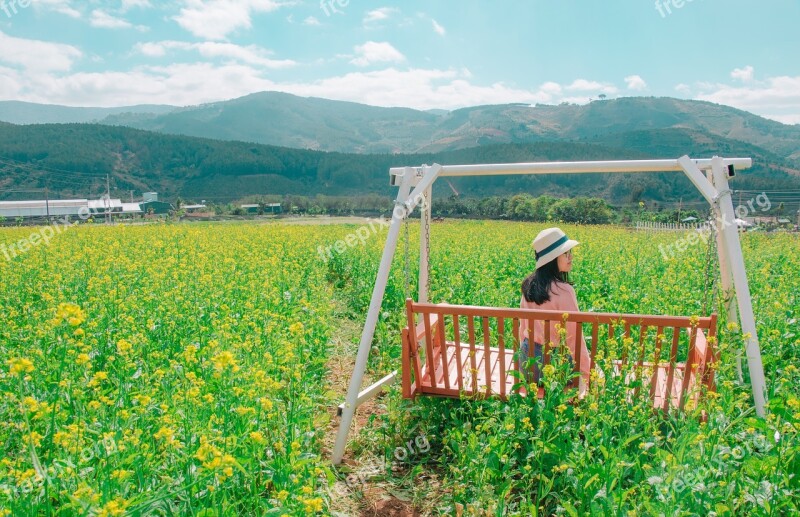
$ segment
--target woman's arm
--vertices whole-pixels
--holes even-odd
[[[558,283],[559,310],[578,312],[580,311],[578,306],[577,297],[574,289],[570,284]],[[577,327],[578,323],[574,322],[567,322],[567,337],[566,342],[571,354],[573,358],[577,358],[576,347]],[[580,357],[580,369],[584,376],[588,379],[590,367],[590,359],[584,335],[582,332],[580,346],[582,347]]]

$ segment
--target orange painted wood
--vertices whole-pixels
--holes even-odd
[[[448,374],[447,375],[448,369],[447,348],[444,344],[444,327],[442,324],[443,315],[437,314],[437,331],[438,329],[436,340],[436,347],[439,351],[441,361],[444,385],[445,389],[451,389],[450,378]]]
[[[507,389],[507,366],[506,359],[505,336],[505,318],[498,318],[498,354],[501,359],[499,362],[499,369],[500,389],[499,394],[501,398],[505,398]]]
[[[695,329],[689,317],[625,315],[607,314],[571,312],[564,320],[562,312],[472,307],[450,305],[418,304],[408,301],[406,305],[409,324],[402,334],[402,390],[404,398],[412,398],[420,394],[453,397],[464,396],[482,398],[496,396],[505,399],[515,391],[513,386],[520,384],[512,372],[523,366],[518,363],[520,319],[528,320],[534,338],[535,320],[544,323],[544,364],[550,364],[551,321],[576,322],[575,342],[579,344],[583,334],[582,322],[592,324],[592,358],[582,357],[582,346],[577,348],[574,363],[576,373],[584,361],[589,360],[592,367],[600,344],[598,340],[600,323],[609,325],[609,335],[614,337],[614,325],[623,325],[623,338],[632,336],[632,327],[639,327],[639,347],[630,349],[630,366],[627,353],[613,364],[611,375],[625,375],[625,384],[637,381],[628,398],[638,398],[642,386],[649,386],[650,400],[654,407],[665,411],[671,408],[683,409],[689,401],[698,403],[705,390],[714,388],[716,315],[698,320]],[[653,362],[644,361],[649,326],[657,328]],[[666,362],[661,358],[663,343],[662,336],[666,327],[672,327],[672,344]],[[676,361],[684,327],[688,336],[687,364]],[[461,341],[460,316],[467,319],[467,342]],[[426,355],[424,362],[419,354],[419,340],[424,340]],[[492,318],[496,318],[497,339],[491,336]],[[512,336],[508,336],[505,318],[511,318]],[[452,329],[447,329],[446,316],[453,317]],[[480,337],[476,329],[475,318],[480,318]],[[543,389],[538,389],[537,396],[543,395]],[[520,393],[525,393],[521,386],[517,386]],[[421,321],[414,326],[418,315]]]
[[[696,372],[697,352],[695,347],[697,342],[698,329],[695,327],[690,328],[690,347],[686,363],[686,371],[684,375],[678,402],[678,407],[683,411],[686,401],[687,388],[689,388],[689,384],[693,377],[693,372]]]
[[[582,329],[582,325],[576,322],[575,345],[575,356],[574,360],[576,372],[581,372],[581,364],[583,360],[582,355],[583,346],[582,345],[583,338]]]
[[[482,325],[484,348],[484,356],[485,378],[487,395],[491,395],[493,362],[491,359],[492,355],[490,339],[489,320],[487,316],[482,319]]]
[[[670,391],[675,380],[674,373],[677,360],[677,353],[680,336],[681,327],[673,327],[673,336],[672,345],[669,358],[669,369],[666,382],[666,390]],[[667,411],[668,409],[668,403],[669,401],[666,397],[663,401],[662,410]]]
[[[457,382],[459,391],[464,391],[464,383],[463,370],[464,360],[460,352],[455,354],[456,355],[457,371]],[[461,350],[460,334],[459,319],[459,315],[453,315],[453,329],[455,345],[457,352]]]
[[[407,327],[402,330],[402,344],[401,359],[404,366],[401,373],[402,385],[402,397],[407,399],[412,397],[411,386],[411,369],[405,366],[409,364],[411,360],[410,345],[408,337],[409,331]]]
[[[661,337],[663,333],[664,328],[660,326],[657,327],[655,348],[654,360],[653,364],[658,364],[660,360],[662,348],[662,341]],[[658,372],[651,372],[651,378],[650,399],[654,400],[656,389],[657,376],[656,373]]]
[[[597,346],[599,335],[599,324],[595,322],[596,323],[592,323],[592,346],[590,354],[591,358],[590,367],[590,371],[594,370],[595,366],[595,357],[597,353]]]
[[[543,357],[542,366],[550,364],[551,333],[550,324],[550,320],[545,320],[543,323],[544,332],[543,349]],[[530,343],[529,349],[531,357],[533,356],[534,344]]]
[[[471,370],[470,372],[472,380],[472,392],[477,394],[478,388],[478,381],[477,377],[478,373],[477,352],[475,341],[474,318],[473,314],[467,316],[469,346],[470,348],[470,360]]]
[[[434,351],[430,319],[432,314],[428,313],[422,313],[421,317],[423,321],[427,356],[427,360],[428,364],[433,364],[437,358]],[[436,372],[434,369],[433,375],[430,376],[431,386],[436,387],[437,383]]]

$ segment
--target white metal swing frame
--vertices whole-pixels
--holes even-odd
[[[716,216],[717,230],[716,234],[722,285],[726,298],[729,321],[737,321],[737,306],[741,330],[746,335],[745,348],[757,416],[765,417],[766,389],[760,347],[756,331],[753,309],[728,178],[735,170],[751,168],[752,158],[728,158],[694,159],[684,156],[678,159],[653,160],[564,162],[551,162],[473,165],[401,167],[390,169],[391,185],[399,187],[392,219],[376,279],[369,308],[345,402],[339,408],[341,418],[332,457],[333,464],[339,464],[342,460],[355,411],[363,402],[371,398],[396,379],[397,370],[362,391],[361,387],[377,322],[402,224],[412,213],[417,206],[421,206],[421,220],[431,220],[431,187],[438,177],[469,177],[494,175],[671,172],[684,172],[713,208]],[[419,302],[427,302],[429,234],[423,230],[420,234]],[[734,290],[736,295],[737,305],[730,295]],[[741,360],[737,364],[741,379]]]

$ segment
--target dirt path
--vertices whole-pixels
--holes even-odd
[[[338,517],[412,517],[423,516],[411,504],[400,499],[391,493],[391,485],[380,481],[385,478],[376,461],[367,454],[354,455],[351,447],[346,451],[342,464],[338,469],[343,479],[336,482],[332,490],[331,507],[331,514]],[[339,302],[337,312],[339,327],[334,330],[330,344],[331,348],[328,364],[329,374],[329,387],[332,397],[329,428],[324,445],[324,451],[328,456],[332,451],[339,422],[335,407],[344,400],[349,384],[353,369],[363,323],[348,318],[344,303]],[[370,416],[382,414],[380,406],[374,398],[360,406],[356,413],[350,435],[351,442],[357,440],[362,429],[369,424]],[[364,380],[364,386],[369,385],[373,381],[368,372]]]

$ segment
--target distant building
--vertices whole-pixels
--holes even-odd
[[[180,207],[187,212],[185,213],[194,213],[207,212],[207,206],[204,204],[194,204],[190,205],[184,205]]]
[[[156,200],[152,201],[145,201],[139,204],[140,209],[144,215],[166,215],[170,213],[173,209],[172,205],[168,203]]]
[[[139,203],[122,203],[122,215],[140,215],[144,212],[142,211]]]
[[[123,214],[123,205],[121,199],[114,199],[104,198],[99,200],[89,200],[88,205],[89,211],[94,215],[117,214]]]
[[[156,192],[146,192],[144,193],[143,194],[143,201],[146,202],[158,201],[158,193]]]
[[[7,219],[26,218],[44,218],[48,216],[55,217],[61,217],[66,216],[77,217],[81,214],[85,216],[89,213],[89,201],[85,199],[75,199],[71,200],[46,200],[12,201],[0,202],[0,216]]]
[[[244,204],[239,206],[245,214],[250,215],[255,215],[260,213],[267,214],[278,214],[282,213],[282,207],[281,203],[271,203],[267,204]]]

